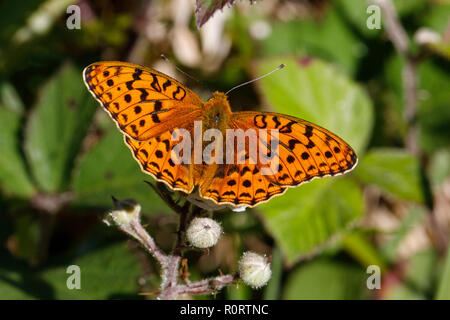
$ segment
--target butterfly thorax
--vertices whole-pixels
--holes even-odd
[[[212,129],[216,129],[221,132],[222,138],[226,137],[226,129],[230,128],[230,123],[232,114],[226,93],[216,91],[208,101],[204,103],[202,113],[202,136],[205,137],[205,131]],[[194,184],[200,184],[199,182],[211,181],[217,173],[220,166],[216,163],[206,165],[204,161],[203,163],[194,165]],[[215,141],[215,137],[210,140],[206,139],[202,140],[202,151],[211,143],[218,143],[217,147],[224,145],[224,141]],[[211,156],[215,155],[216,150],[214,150]]]
[[[228,99],[225,93],[215,91],[212,98],[207,101],[204,105],[204,115],[202,120],[203,130],[214,128],[220,130],[224,134],[227,128],[232,114]]]

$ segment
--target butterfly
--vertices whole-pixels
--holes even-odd
[[[342,139],[324,128],[302,119],[278,113],[252,111],[232,112],[226,93],[216,92],[206,103],[195,93],[168,75],[146,67],[125,62],[115,61],[95,62],[83,70],[83,79],[90,92],[114,121],[119,129],[124,135],[124,140],[143,171],[158,181],[166,184],[169,189],[186,193],[188,200],[206,209],[213,210],[225,207],[229,207],[237,211],[263,203],[275,196],[283,194],[289,187],[295,187],[316,177],[332,176],[345,173],[353,169],[357,163],[357,157],[353,149]],[[269,174],[261,172],[268,167],[262,164],[262,160],[249,155],[247,141],[243,150],[235,150],[234,162],[223,162],[207,163],[203,160],[200,162],[180,163],[180,156],[187,155],[189,159],[194,159],[195,151],[192,145],[177,154],[173,151],[180,146],[180,140],[174,139],[174,132],[183,131],[195,136],[195,124],[199,121],[202,125],[201,134],[210,129],[215,129],[224,134],[230,130],[254,130],[260,147],[266,155],[276,159],[278,164]],[[278,132],[276,154],[272,154],[273,135],[266,132]],[[240,156],[244,162],[237,161]],[[203,140],[201,146],[206,147]]]

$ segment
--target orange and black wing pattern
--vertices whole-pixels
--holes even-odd
[[[284,193],[288,187],[295,187],[316,177],[332,176],[345,173],[353,169],[358,161],[355,152],[343,139],[321,127],[301,119],[276,113],[262,112],[235,112],[232,117],[232,127],[245,130],[255,129],[259,139],[258,144],[268,156],[272,157],[272,162],[278,163],[277,169],[261,163],[260,159],[254,159],[243,164],[229,165],[223,165],[209,185],[202,186],[201,195],[218,203],[229,203],[237,206],[242,205],[254,206],[273,197]],[[271,145],[275,137],[271,137],[271,130],[276,130],[278,143],[277,154],[271,155]],[[264,138],[259,129],[265,129],[267,134]],[[262,170],[266,171],[263,176]]]
[[[171,189],[192,192],[193,183],[190,166],[184,165],[174,165],[171,153],[174,143],[171,138],[171,133],[174,129],[181,128],[191,129],[193,120],[201,118],[201,114],[203,102],[199,96],[171,77],[152,69],[129,63],[114,61],[93,63],[84,69],[83,76],[86,86],[115,122],[120,131],[124,132],[124,139],[144,172],[150,174],[157,180],[166,183]]]
[[[133,139],[142,141],[157,136],[166,131],[183,125],[199,115],[203,102],[199,96],[171,77],[152,69],[128,63],[112,61],[94,63],[85,68],[83,75],[85,83],[89,90],[116,123],[120,130]]]

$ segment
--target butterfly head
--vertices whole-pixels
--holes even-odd
[[[227,95],[225,93],[216,91],[210,99],[206,102],[204,106],[205,112],[204,122],[207,128],[216,128],[220,130],[224,129],[228,121],[231,116],[231,109],[229,104]]]

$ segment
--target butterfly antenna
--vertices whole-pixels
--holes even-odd
[[[178,67],[173,63],[163,54],[161,54],[161,58],[165,61],[166,61],[172,64],[176,69],[176,70],[180,72],[191,79],[197,82],[199,82],[200,81],[195,78],[191,76],[187,73]]]
[[[275,69],[270,72],[259,77],[243,83],[236,86],[232,88],[225,93],[227,95],[233,90],[238,88],[256,81],[261,79],[285,67],[285,64],[282,64]]]

